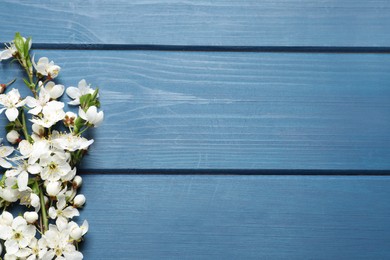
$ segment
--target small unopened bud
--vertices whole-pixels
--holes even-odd
[[[32,211],[33,212],[25,212],[24,214],[24,218],[27,222],[31,224],[35,223],[38,219],[38,214],[36,212]]]
[[[5,85],[7,84],[0,84],[0,94],[4,93],[5,90],[7,86]]]
[[[31,193],[30,196],[30,202],[31,206],[35,207],[33,208],[38,208],[40,205],[40,199],[37,194],[33,193]]]
[[[70,235],[74,240],[78,240],[82,237],[83,231],[80,227],[74,227],[72,230],[71,228]]]
[[[12,130],[6,135],[6,139],[12,144],[16,144],[19,140],[20,142],[20,135],[16,130]]]
[[[57,195],[61,190],[61,183],[56,181],[52,181],[54,182],[49,182],[46,187],[46,190],[49,196],[53,197],[57,196]]]
[[[7,87],[13,84],[16,80],[16,78],[14,79],[9,82],[5,84],[0,84],[0,94],[4,93]]]
[[[37,124],[33,124],[32,127],[33,132],[39,136],[45,135],[44,134],[44,128],[41,126]]]
[[[82,185],[82,177],[78,175],[74,177],[73,182],[73,187],[77,189],[78,188]]]
[[[13,217],[12,214],[7,211],[3,211],[3,212],[0,216],[0,222],[4,224],[5,225],[11,226],[13,221]]]
[[[44,196],[44,201],[45,205],[48,205],[49,201],[49,198],[46,196]]]
[[[86,199],[84,195],[80,194],[78,195],[74,198],[73,205],[73,206],[78,208],[83,206],[85,203]]]

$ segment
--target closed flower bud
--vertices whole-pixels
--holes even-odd
[[[13,130],[11,130],[6,136],[6,138],[8,141],[9,142],[12,144],[13,144],[17,143],[20,137],[19,133],[17,131]]]
[[[48,205],[49,201],[48,197],[46,196],[44,196],[44,204],[47,205]]]
[[[30,201],[31,207],[32,205],[35,209],[36,208],[40,207],[40,199],[37,194],[33,193],[31,193],[30,196]]]
[[[12,214],[6,211],[2,211],[4,212],[0,215],[0,226],[1,224],[5,225],[9,225],[8,226],[12,225],[13,219],[13,218]]]
[[[6,88],[6,84],[0,84],[0,94],[4,93],[4,92]]]
[[[24,218],[27,222],[31,224],[35,223],[38,219],[38,214],[36,212],[32,211],[33,212],[25,212],[24,214]]]
[[[52,181],[54,182],[49,182],[46,187],[46,190],[49,196],[53,197],[57,196],[57,195],[61,190],[61,183],[56,181]]]
[[[74,207],[80,207],[84,205],[86,200],[85,196],[81,194],[77,195],[74,199],[73,203]]]
[[[82,237],[83,231],[80,227],[74,227],[72,230],[71,228],[70,235],[74,240],[78,240]]]
[[[44,128],[41,126],[37,124],[33,124],[32,127],[33,132],[39,136],[42,136],[44,133]]]
[[[73,182],[73,187],[77,189],[78,188],[82,185],[82,177],[78,175],[74,177]]]

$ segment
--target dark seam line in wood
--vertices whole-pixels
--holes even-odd
[[[156,175],[232,175],[245,175],[274,176],[390,176],[390,170],[331,170],[301,169],[303,170],[297,169],[249,169],[82,169],[78,171],[82,174],[123,174]]]
[[[202,46],[180,45],[172,45],[126,44],[63,44],[41,43],[33,43],[33,49],[70,50],[123,50],[146,51],[172,51],[201,52],[275,52],[298,53],[386,53],[390,54],[390,47],[363,47],[355,46],[357,47],[325,46]]]

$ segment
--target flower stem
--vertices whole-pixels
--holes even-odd
[[[14,83],[16,80],[16,78],[14,79],[9,82],[5,84],[6,86],[7,87]]]
[[[48,221],[46,209],[45,204],[44,196],[43,192],[43,188],[41,185],[39,188],[40,201],[41,205],[41,215],[43,223],[43,228],[42,233],[45,233],[48,228]]]
[[[23,109],[21,110],[22,118],[22,122],[23,132],[26,139],[27,140],[31,143],[33,142],[31,141],[33,141],[31,137],[28,133],[26,124],[25,115]]]

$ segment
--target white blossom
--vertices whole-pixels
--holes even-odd
[[[50,61],[49,63],[49,59],[47,57],[43,57],[39,59],[37,63],[35,63],[34,58],[33,56],[32,63],[38,74],[42,75],[43,76],[47,76],[52,79],[56,78],[61,68],[57,65],[55,65],[53,61]]]
[[[39,163],[42,168],[41,177],[43,180],[56,181],[60,180],[63,177],[67,175],[71,172],[72,169],[68,162],[69,156],[69,154],[57,152],[56,153],[50,154],[46,154],[45,156],[41,156],[40,158],[40,162]]]
[[[65,88],[64,86],[59,84],[55,84],[55,82],[51,81],[50,81],[46,83],[46,84],[43,88],[49,93],[50,99],[54,99],[53,100],[57,99],[63,95]]]
[[[89,228],[89,224],[88,223],[85,219],[81,227],[76,223],[72,221],[68,223],[68,228],[70,232],[70,237],[75,240],[77,241],[83,236],[86,234]]]
[[[69,218],[73,218],[75,216],[79,216],[79,211],[75,208],[72,206],[67,206],[66,202],[65,195],[61,194],[57,196],[57,199],[56,208],[52,206],[53,207],[50,207],[48,212],[51,219],[56,219],[56,222],[57,226],[66,225]]]
[[[1,51],[0,54],[0,61],[8,59],[13,57],[18,51],[15,45],[14,41],[13,41],[8,44],[5,44],[5,50]],[[30,50],[32,43],[32,41],[30,40],[28,49],[29,48]],[[26,42],[26,38],[22,37],[23,41]]]
[[[77,136],[70,133],[68,134],[61,134],[57,131],[53,131],[52,138],[52,142],[54,147],[58,149],[66,150],[72,152],[73,152],[77,150],[87,149],[94,141],[95,140],[89,140],[80,136]]]
[[[29,225],[23,217],[19,216],[12,220],[12,225],[0,225],[0,239],[6,240],[4,244],[6,248],[7,254],[13,255],[14,254],[18,256],[18,251],[27,247],[32,239],[36,233],[36,229],[34,225]]]
[[[11,42],[8,46],[7,44],[5,50],[1,51],[0,54],[0,61],[5,60],[11,58],[17,53],[17,49],[14,43],[15,42]]]
[[[25,260],[32,260],[45,259],[44,257],[48,250],[47,244],[46,240],[42,238],[38,240],[38,239],[34,237],[31,241],[28,247],[29,247],[30,251],[30,256]],[[53,258],[46,258],[47,260],[51,260]]]
[[[32,191],[31,189],[27,189],[19,193],[20,200],[20,204],[23,205],[30,206],[34,207],[36,212],[38,212],[40,209],[40,199],[38,195],[33,192]]]
[[[84,258],[83,257],[82,253],[76,250],[75,246],[73,244],[69,239],[69,230],[66,224],[63,228],[53,225],[49,225],[49,229],[44,235],[45,240],[46,240],[49,250],[44,257],[51,257],[46,259],[51,259],[56,256],[56,259],[80,260]]]
[[[28,111],[28,113],[35,115],[38,115],[47,104],[50,100],[50,96],[49,92],[44,89],[46,88],[41,88],[38,98],[36,99],[30,96],[26,97],[26,103],[28,107],[33,108]]]
[[[104,115],[103,111],[98,112],[96,106],[90,106],[86,112],[80,107],[79,108],[79,116],[90,124],[94,126],[94,127],[98,127],[101,123],[103,121]]]
[[[90,85],[88,85],[85,79],[82,79],[78,84],[78,88],[71,86],[66,89],[66,93],[69,97],[73,99],[72,101],[68,102],[68,104],[73,105],[80,105],[80,97],[87,94],[93,94],[95,90],[91,88],[90,89]]]
[[[42,109],[42,113],[43,117],[34,117],[36,118],[29,120],[32,122],[41,126],[45,128],[49,128],[51,127],[59,121],[63,120],[65,113],[63,109],[64,107],[64,103],[56,101],[52,101],[48,103]]]
[[[6,157],[10,155],[14,152],[14,148],[9,146],[0,146],[0,166],[4,168],[11,168],[12,166],[12,164],[6,160],[8,158]]]
[[[19,114],[18,108],[23,106],[25,104],[25,100],[21,100],[20,94],[18,90],[17,89],[13,89],[6,94],[0,94],[0,104],[4,106],[4,108],[0,109],[0,113],[2,113],[5,109],[6,113],[5,111],[6,116],[9,121],[15,121]]]

